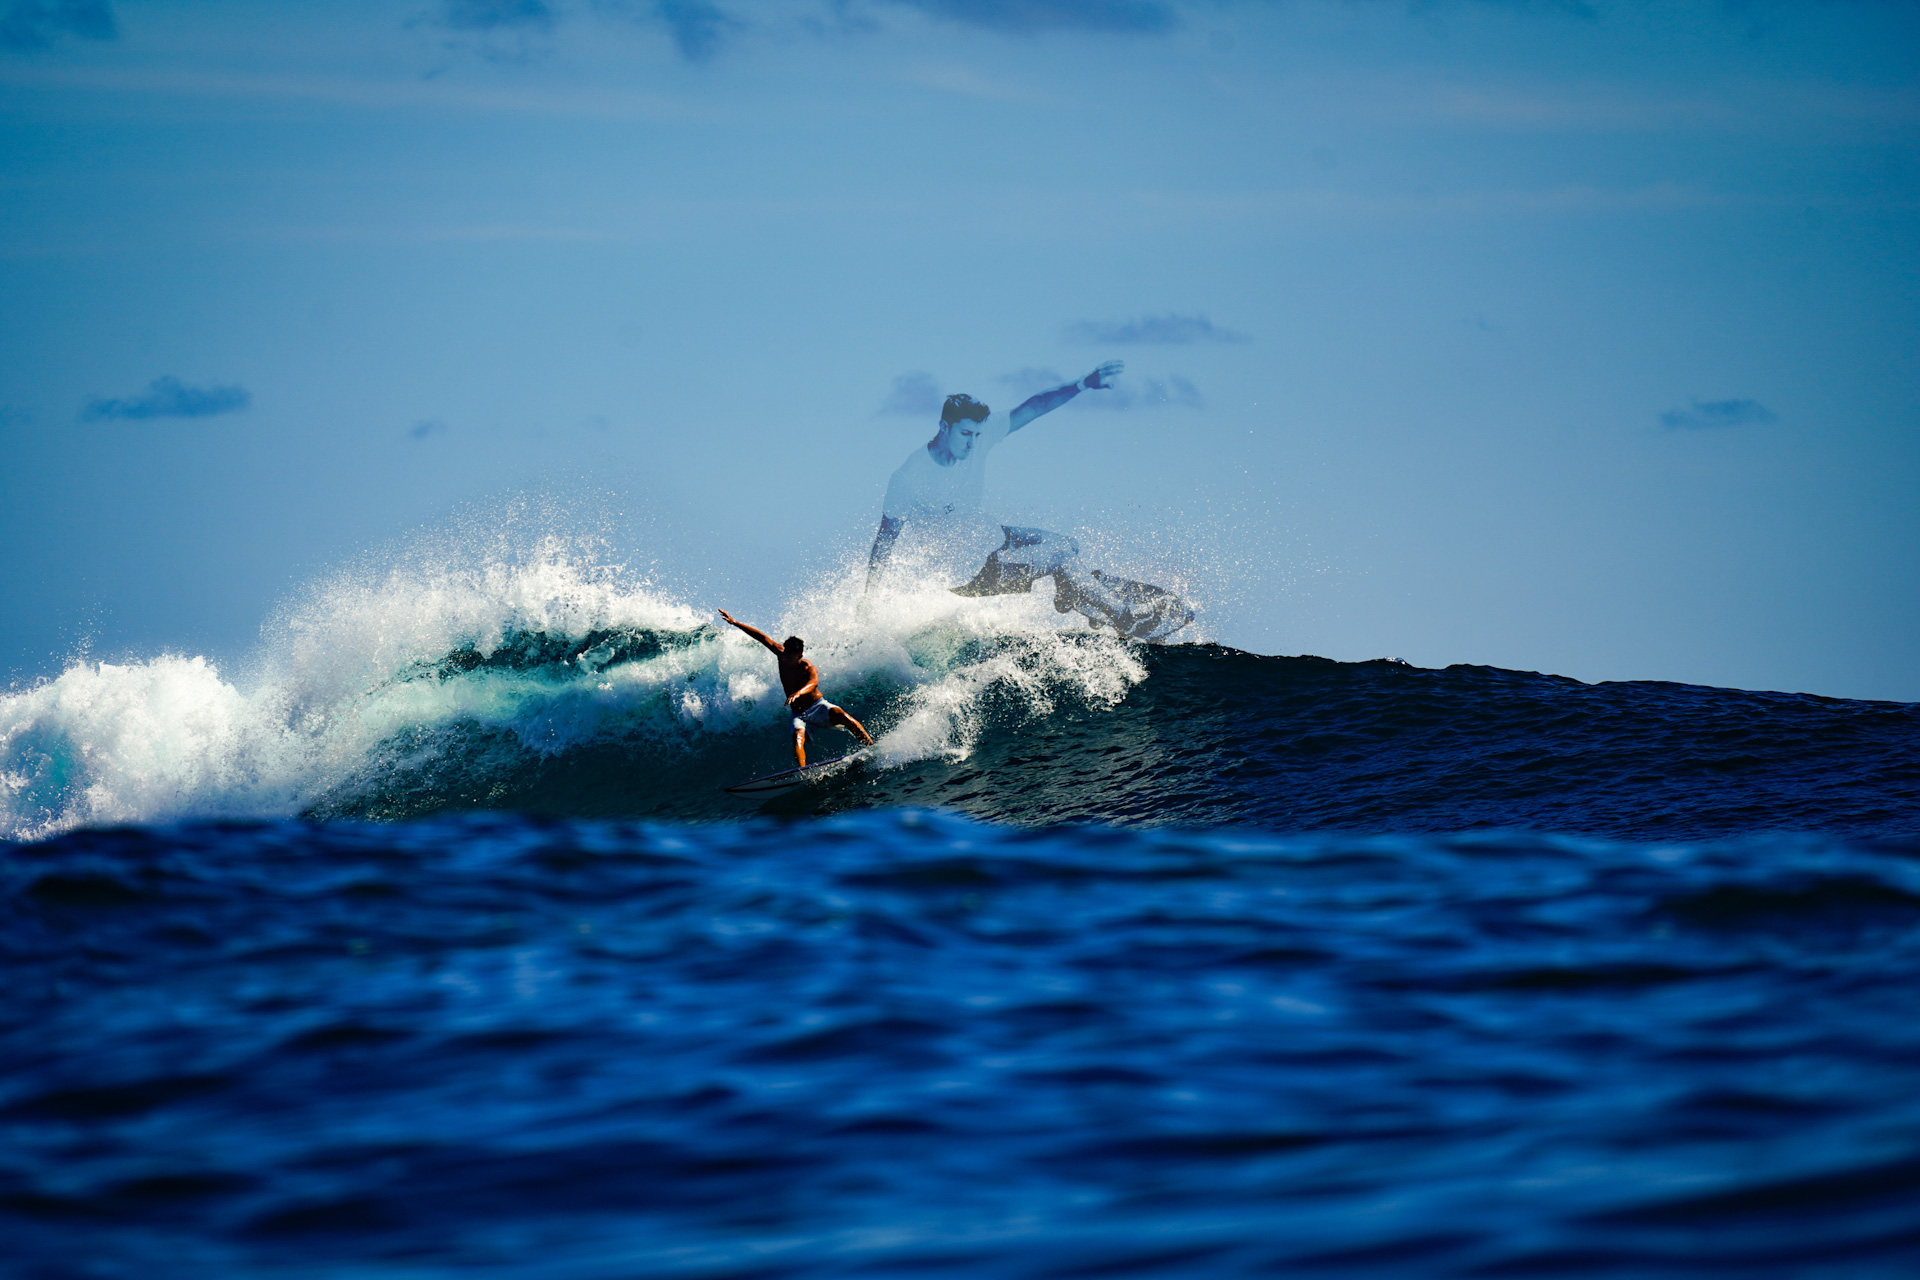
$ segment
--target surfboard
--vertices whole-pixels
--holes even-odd
[[[1131,617],[1129,626],[1123,631],[1119,622],[1105,620],[1125,638],[1150,643],[1162,642],[1191,622],[1195,615],[1181,598],[1166,589],[1150,584],[1106,574],[1096,568],[1091,575],[1120,597]],[[1103,620],[1089,616],[1094,626],[1099,627]]]
[[[735,794],[754,794],[780,791],[819,780],[864,757],[865,751],[856,751],[845,755],[772,774],[722,788],[725,792]]]

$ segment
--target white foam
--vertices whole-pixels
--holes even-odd
[[[910,688],[905,715],[878,739],[880,761],[894,765],[941,755],[962,759],[978,742],[984,698],[988,691],[1017,700],[1033,716],[1049,715],[1059,694],[1068,691],[1090,703],[1112,705],[1147,674],[1141,661],[1111,633],[1093,633],[1079,614],[1059,615],[1052,609],[1050,584],[1026,596],[961,598],[937,586],[898,587],[877,592],[860,611],[860,589],[849,572],[823,592],[794,603],[781,627],[809,637],[809,653],[821,665],[825,684],[831,665],[862,677],[883,672]]]

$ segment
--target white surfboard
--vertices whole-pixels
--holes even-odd
[[[845,755],[768,775],[723,788],[725,792],[735,794],[754,794],[781,791],[819,780],[864,757],[865,751],[856,751]]]

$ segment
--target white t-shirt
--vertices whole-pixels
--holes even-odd
[[[978,424],[980,429],[970,455],[947,466],[938,464],[925,446],[917,446],[889,479],[882,514],[904,523],[903,535],[935,548],[953,560],[953,569],[970,576],[1005,539],[1000,523],[987,514],[984,503],[986,458],[1009,433],[1005,416],[996,412]]]

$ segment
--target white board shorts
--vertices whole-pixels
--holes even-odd
[[[795,714],[792,720],[793,729],[797,732],[808,732],[812,734],[822,734],[831,727],[831,714],[841,709],[823,698],[809,706],[804,712]]]

